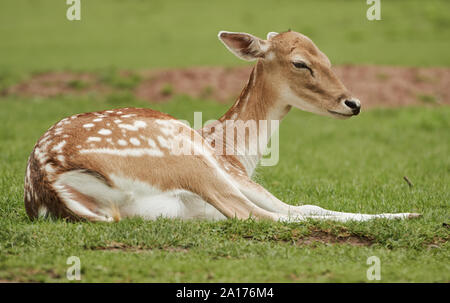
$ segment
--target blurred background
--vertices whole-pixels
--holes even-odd
[[[66,19],[67,1],[41,0],[2,0],[0,4],[0,69],[15,69],[27,71],[35,71],[51,69],[92,69],[110,67],[133,69],[144,69],[158,67],[182,67],[198,65],[233,65],[244,64],[229,54],[217,40],[217,33],[221,30],[248,32],[263,38],[270,31],[280,32],[290,29],[306,34],[331,58],[334,64],[355,63],[394,65],[433,66],[450,65],[450,2],[445,0],[399,0],[381,1],[381,21],[367,21],[366,16],[368,6],[365,0],[333,0],[309,1],[230,0],[222,1],[200,0],[184,1],[150,0],[81,0],[81,21],[70,22]]]

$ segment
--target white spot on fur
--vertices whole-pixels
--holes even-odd
[[[169,149],[171,146],[169,142],[164,138],[162,136],[158,136],[157,139],[159,143],[161,146]]]
[[[84,124],[83,127],[86,128],[91,128],[95,126],[93,123],[86,123],[88,124]]]
[[[87,142],[100,142],[101,140],[101,138],[97,137],[89,137],[87,140]]]
[[[118,139],[118,144],[122,146],[126,146],[128,144],[127,141],[120,139],[119,141]]]
[[[40,143],[40,144],[45,142],[50,139],[50,133],[47,132],[43,138],[41,139],[39,143]]]
[[[138,157],[146,155],[150,156],[161,157],[164,155],[159,149],[140,148],[122,149],[97,148],[99,149],[85,149],[80,151],[80,153],[90,153],[105,154],[121,156],[127,157],[126,156]]]
[[[45,218],[48,214],[48,210],[46,206],[44,205],[40,205],[38,209],[38,217]]]
[[[40,146],[42,150],[47,151],[48,146],[52,143],[52,141],[48,141],[46,142]]]
[[[31,178],[31,176],[30,163],[28,162],[26,174],[26,177],[29,181]]]
[[[144,128],[148,125],[143,121],[138,121],[140,120],[136,121],[135,121],[133,125],[129,124],[118,124],[119,128],[125,129],[131,131],[137,131],[141,128]]]
[[[139,120],[138,120],[134,122],[134,126],[138,127],[139,128],[143,128],[147,126],[146,122]]]
[[[41,163],[45,162],[48,158],[47,154],[46,153],[41,151],[39,147],[36,147],[34,153],[34,155],[40,163]]]
[[[107,136],[105,135],[109,135],[113,132],[111,130],[105,129],[100,129],[102,130],[98,131],[99,134],[103,135]]]
[[[104,120],[101,118],[97,118],[92,120],[94,121],[92,122],[100,122]]]
[[[55,171],[54,167],[50,164],[46,164],[44,170],[45,168],[45,171],[49,174],[51,174],[55,172]]]
[[[156,146],[156,142],[150,138],[148,140],[148,145],[151,147],[155,148]]]
[[[130,140],[129,140],[131,144],[136,145],[134,146],[139,146],[141,144],[139,140],[136,138],[130,138]]]
[[[57,152],[59,153],[60,151],[61,153],[64,146],[65,146],[66,142],[64,139],[63,141],[62,141],[58,144],[53,147],[52,150],[53,151]]]
[[[159,129],[166,137],[175,135],[176,127],[178,126],[179,130],[180,128],[184,128],[186,125],[185,126],[182,122],[175,120],[169,120],[157,119],[159,120],[155,120],[155,123],[161,126]]]
[[[172,127],[161,127],[160,130],[165,136],[173,136],[175,132],[173,125]]]

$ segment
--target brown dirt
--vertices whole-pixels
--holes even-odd
[[[321,230],[312,230],[308,236],[302,237],[296,241],[296,245],[313,245],[317,243],[330,244],[348,244],[354,246],[371,246],[373,243],[373,241],[367,237],[363,236],[358,236],[350,234],[345,232],[338,235],[335,235],[325,231]]]
[[[3,91],[3,95],[16,95],[24,97],[55,97],[63,95],[83,95],[92,93],[99,94],[109,93],[111,90],[107,85],[101,84],[97,75],[86,73],[54,72],[48,72],[33,75],[28,79]]]
[[[314,246],[318,244],[325,244],[329,245],[334,244],[346,244],[354,246],[370,246],[374,244],[374,240],[364,235],[358,235],[350,233],[347,229],[342,227],[337,230],[325,229],[326,230],[311,227],[308,234],[299,233],[298,231],[294,229],[289,239],[283,238],[279,238],[278,235],[273,235],[270,240],[272,241],[289,243],[294,244],[300,246]],[[255,239],[252,235],[246,235],[242,237],[250,240],[255,240],[260,241],[259,239]]]
[[[135,93],[138,98],[146,100],[159,101],[170,99],[172,95],[183,94],[198,98],[204,98],[216,100],[220,102],[235,100],[247,82],[251,71],[251,67],[236,67],[232,68],[216,67],[195,67],[187,69],[178,69],[154,71],[147,72],[147,77],[143,77],[144,79],[136,89]],[[167,90],[169,86],[173,91],[169,94]]]
[[[343,82],[362,102],[365,108],[380,106],[403,106],[421,104],[450,104],[450,68],[430,68],[348,65],[334,67],[336,74],[341,78]],[[154,102],[162,102],[171,98],[175,95],[187,95],[197,98],[204,98],[224,102],[228,102],[236,98],[247,81],[251,70],[251,66],[226,68],[222,67],[198,67],[179,69],[153,70],[139,72],[141,79],[134,87],[128,88],[137,98]],[[33,75],[27,80],[8,88],[1,93],[5,95],[17,95],[27,97],[53,97],[69,94],[77,95],[92,94],[104,95],[120,91],[121,87],[115,87],[114,84],[101,81],[99,75],[86,73],[56,72],[50,72]]]
[[[89,248],[93,250],[115,251],[140,252],[144,252],[153,250],[153,248],[151,248],[140,246],[134,246],[119,242],[111,242],[104,246],[100,246]],[[190,251],[186,248],[182,247],[164,247],[162,248],[156,248],[159,250],[163,250],[169,252],[186,252]]]

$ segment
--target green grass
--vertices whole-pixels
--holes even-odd
[[[148,103],[133,100],[127,94],[99,100],[77,99],[69,97],[53,99],[0,99],[0,232],[0,280],[25,281],[66,281],[67,258],[73,255],[81,258],[82,282],[317,282],[366,282],[367,261],[368,256],[378,256],[381,261],[381,282],[450,282],[449,229],[442,224],[449,223],[450,179],[450,108],[437,106],[397,109],[381,109],[364,112],[358,117],[343,121],[331,119],[293,110],[281,125],[280,143],[280,161],[277,166],[258,168],[255,179],[278,197],[290,204],[310,203],[334,210],[371,213],[390,212],[418,212],[424,214],[420,219],[401,221],[376,220],[364,223],[339,223],[323,222],[283,223],[230,220],[221,222],[165,220],[146,222],[139,219],[128,219],[114,224],[72,223],[44,220],[30,222],[26,216],[23,204],[23,183],[26,160],[36,140],[50,126],[64,116],[79,112],[127,106],[149,107]],[[227,106],[178,96],[174,101],[166,104],[155,104],[150,107],[170,113],[178,118],[192,121],[194,111],[202,111],[204,121],[219,117]],[[329,245],[325,244],[297,245],[298,239],[311,233],[312,229],[325,231],[338,235],[346,234],[372,239],[373,246]],[[123,249],[98,250],[116,243]],[[414,185],[411,189],[402,179],[406,175]]]
[[[254,0],[244,1],[238,0],[216,1],[207,0],[177,1],[155,0],[150,1],[134,0],[82,1],[81,21],[67,21],[66,16],[67,5],[65,1],[44,0],[1,0],[0,5],[0,71],[26,72],[53,69],[93,70],[113,67],[121,69],[142,69],[154,67],[173,67],[203,65],[228,65],[243,64],[225,49],[216,37],[219,30],[242,31],[249,32],[264,38],[267,32],[291,29],[308,34],[335,64],[352,63],[427,66],[434,65],[450,66],[450,2],[445,0],[424,0],[382,1],[381,12],[382,21],[367,21],[366,12],[369,7],[364,0],[285,1]]]

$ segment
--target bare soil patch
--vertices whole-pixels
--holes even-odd
[[[354,246],[370,246],[374,243],[372,240],[365,236],[354,235],[349,233],[345,232],[335,235],[329,232],[321,230],[312,230],[308,236],[299,238],[296,242],[297,245],[313,245],[317,243],[328,244],[346,244]]]
[[[88,73],[82,73],[62,72],[59,71],[55,72],[49,72],[32,75],[30,78],[18,84],[6,89],[3,93],[3,95],[16,95],[24,97],[55,97],[63,95],[84,95],[92,93],[99,94],[104,94],[109,92],[112,90],[108,86],[101,83],[97,75]]]
[[[155,248],[144,247],[139,245],[135,246],[119,242],[111,242],[104,246],[100,246],[89,248],[93,250],[115,251],[140,252],[144,252],[153,250]],[[182,247],[177,247],[167,246],[169,247],[157,248],[155,249],[159,250],[163,250],[169,252],[186,252],[190,251],[186,248]]]
[[[309,233],[305,234],[295,229],[291,231],[290,236],[286,238],[286,235],[274,235],[267,240],[272,241],[288,243],[300,246],[314,246],[318,244],[325,244],[329,245],[340,244],[346,244],[354,246],[371,246],[376,242],[368,236],[353,234],[345,228],[340,228],[337,230],[325,229],[327,230],[311,227]],[[251,240],[262,241],[261,239],[255,238],[251,235],[245,235],[244,238]]]
[[[152,102],[163,102],[177,95],[186,95],[196,98],[215,100],[219,102],[230,102],[236,98],[248,80],[252,66],[243,67],[196,67],[180,69],[166,69],[142,71],[130,75],[139,76],[127,85],[117,85],[117,82],[126,81],[130,74],[126,72],[121,72],[117,75],[115,81],[104,81],[100,75],[94,73],[50,72],[32,75],[29,79],[1,91],[2,95],[15,95],[27,97],[55,97],[63,95],[83,95],[90,94],[105,95],[124,90],[131,92],[135,97]],[[431,104],[450,104],[450,68],[434,68],[347,65],[334,67],[336,73],[347,87],[357,97],[361,100],[364,108],[368,108],[380,106],[386,107]]]

